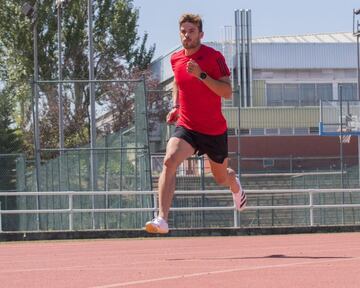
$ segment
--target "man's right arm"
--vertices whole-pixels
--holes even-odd
[[[179,107],[178,91],[177,83],[176,82],[174,78],[173,83],[172,95],[173,99],[173,106],[171,107]]]
[[[172,93],[173,99],[173,103],[171,111],[168,114],[166,119],[168,124],[174,124],[177,120],[179,116],[179,108],[180,108],[178,96],[178,88],[176,82],[174,78],[173,85]]]

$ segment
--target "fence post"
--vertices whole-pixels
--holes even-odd
[[[234,219],[234,228],[235,228],[239,227],[239,223],[237,215],[238,215],[237,211],[234,207],[234,213],[233,211]]]
[[[310,216],[310,226],[313,226],[314,225],[313,212],[313,192],[311,191],[309,191],[309,202],[310,212],[309,210],[310,214],[309,212]]]
[[[200,158],[200,171],[201,173],[200,178],[200,182],[201,190],[205,191],[205,170],[204,172],[205,166],[204,161],[204,157],[203,154]],[[205,211],[202,211],[201,214],[201,218],[202,224],[204,227],[205,221]],[[201,196],[201,204],[204,208],[205,204],[205,197],[204,192]]]
[[[153,216],[156,217],[157,217],[158,213],[158,205],[157,192],[155,191],[153,191],[153,205],[154,203],[153,207],[154,209]]]
[[[204,171],[205,169],[204,156],[201,156],[200,159],[200,165],[201,169],[200,167],[201,174],[200,178],[201,190],[205,190],[205,171]]]
[[[2,211],[1,213],[2,208],[1,204],[2,204],[0,200],[0,232],[3,232],[2,227]]]
[[[72,191],[70,195],[69,193],[69,230],[72,231],[73,231],[73,196]]]

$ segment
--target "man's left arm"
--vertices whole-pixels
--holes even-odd
[[[205,72],[203,72],[200,67],[194,60],[190,60],[187,64],[187,72],[191,74],[199,79],[211,90],[216,94],[227,99],[231,99],[232,95],[232,90],[231,81],[229,77],[230,76],[225,76],[218,78],[220,79],[215,79],[210,76],[206,74],[205,78],[200,78],[200,75]]]
[[[229,77],[230,76],[224,76],[220,78],[217,80],[214,79],[208,75],[207,75],[205,79],[201,79],[206,86],[215,93],[220,96],[226,99],[231,99],[232,95],[232,90],[231,81]]]

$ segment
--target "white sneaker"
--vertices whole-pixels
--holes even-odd
[[[242,211],[245,209],[247,202],[247,198],[245,192],[242,188],[242,187],[238,178],[236,176],[236,183],[237,183],[239,187],[239,191],[236,193],[232,192],[233,199],[234,203],[235,206],[238,211]]]
[[[145,230],[149,233],[154,233],[165,234],[169,232],[168,224],[164,219],[160,217],[156,217],[150,221],[146,222],[145,226]]]

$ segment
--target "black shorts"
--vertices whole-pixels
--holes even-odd
[[[223,163],[224,159],[228,157],[228,142],[227,131],[220,135],[210,135],[204,134],[187,129],[181,126],[177,126],[172,136],[173,137],[179,138],[183,139],[191,145],[195,150],[194,154],[200,155],[206,154],[213,161],[217,163]]]

